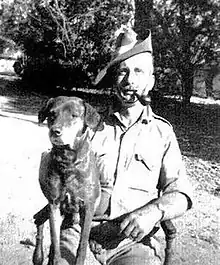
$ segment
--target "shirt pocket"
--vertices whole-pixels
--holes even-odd
[[[152,172],[156,171],[158,172],[160,171],[161,163],[161,154],[153,152],[154,151],[149,151],[149,153],[145,153],[141,152],[137,153],[137,151],[134,156],[134,157],[136,161],[142,163],[143,165],[148,171]]]
[[[145,159],[142,154],[136,153],[135,153],[134,157],[136,161],[137,161],[143,164],[146,168],[147,169],[150,171],[152,171],[154,167],[153,163],[151,162],[153,161],[147,160]]]

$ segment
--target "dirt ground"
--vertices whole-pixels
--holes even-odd
[[[0,265],[28,265],[33,263],[31,261],[34,247],[32,245],[35,241],[35,234],[36,232],[32,217],[34,213],[43,207],[47,203],[41,192],[38,182],[38,170],[41,152],[50,147],[48,139],[46,126],[39,127],[37,123],[37,113],[43,102],[47,98],[27,91],[25,92],[19,90],[19,86],[14,85],[12,81],[5,78],[0,78],[0,123],[1,127],[0,138],[0,168],[1,172],[0,187]],[[196,134],[193,143],[184,138],[185,133],[176,126],[181,145],[183,156],[191,182],[194,188],[194,207],[185,216],[175,220],[178,233],[174,243],[175,260],[172,264],[216,265],[220,264],[220,162],[218,154],[220,151],[220,116],[218,116],[217,123],[213,129],[211,139],[207,138],[208,145],[203,148],[207,148],[207,152],[198,147],[199,144],[204,145],[204,142],[199,142],[197,130],[190,132]],[[49,232],[47,227],[45,234],[45,240],[47,244]],[[197,150],[194,145],[194,153],[191,152],[196,140],[197,141]],[[219,109],[214,115],[220,114]],[[211,120],[212,117],[208,117],[207,121]],[[177,122],[178,118],[172,122]]]

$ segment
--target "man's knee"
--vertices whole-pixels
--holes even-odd
[[[67,261],[67,263],[71,265],[76,263],[75,262],[76,254],[79,242],[81,229],[79,229],[81,228],[77,225],[70,228],[65,229],[61,230],[60,243],[61,255],[63,259]],[[85,265],[100,265],[100,264],[95,258],[92,252],[90,250],[88,245],[85,263]]]
[[[108,265],[132,265],[136,264],[141,265],[161,265],[162,263],[161,258],[159,254],[154,247],[146,246],[140,243],[141,244],[136,244],[120,253],[117,254],[109,260]]]

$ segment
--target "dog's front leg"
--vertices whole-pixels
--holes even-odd
[[[44,224],[39,224],[41,225],[37,225],[37,229],[36,242],[35,250],[34,251],[32,260],[34,265],[42,265],[43,263],[44,258],[43,245],[43,232]]]
[[[80,238],[79,245],[77,250],[76,261],[75,265],[83,265],[86,257],[87,248],[88,246],[89,238],[91,227],[92,220],[94,213],[94,203],[87,203],[89,204],[85,204],[81,209],[81,214],[80,218],[81,224],[81,233]]]
[[[50,216],[49,220],[50,224],[51,244],[50,254],[49,256],[49,260],[48,264],[53,265],[60,265],[65,264],[61,257],[60,246],[60,229],[62,220],[60,212],[60,204],[50,204]]]

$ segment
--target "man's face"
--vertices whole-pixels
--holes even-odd
[[[136,93],[140,96],[144,96],[146,97],[148,93],[152,88],[154,84],[153,69],[152,56],[148,53],[141,53],[130,58],[120,63],[117,73],[116,84],[116,88],[118,96],[123,103],[129,107],[130,106],[134,105],[137,100]]]

